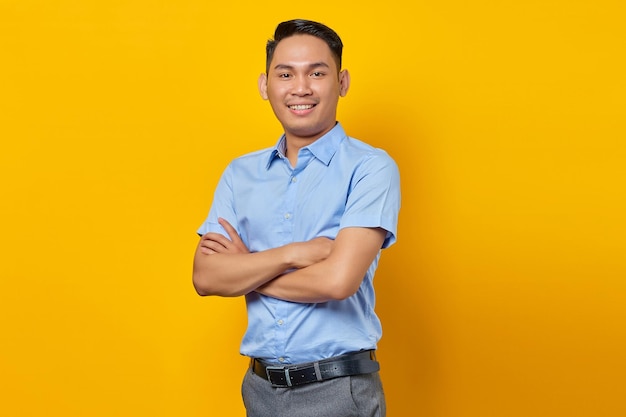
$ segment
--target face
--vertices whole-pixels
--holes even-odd
[[[262,97],[269,101],[277,118],[284,128],[287,140],[304,140],[312,142],[334,128],[339,97],[346,95],[349,85],[349,75],[346,70],[338,72],[337,64],[328,45],[322,39],[309,35],[294,35],[280,41],[277,45],[267,74],[261,74],[259,81],[259,89]]]

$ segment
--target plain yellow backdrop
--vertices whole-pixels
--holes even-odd
[[[399,162],[404,197],[397,245],[384,252],[376,284],[384,334],[379,351],[390,416],[464,417],[625,416],[626,328],[626,108],[624,3],[618,0],[466,1],[305,2],[297,3],[118,0],[0,0],[0,415],[7,416],[244,416],[238,389],[247,363],[237,349],[246,322],[242,299],[199,298],[193,291],[190,274],[197,228],[206,215],[219,174],[234,156],[272,145],[281,132],[268,104],[257,95],[256,79],[264,67],[264,45],[279,21],[299,17],[319,20],[338,30],[345,44],[344,64],[352,74],[351,92],[341,101],[339,117],[349,134],[385,149]]]

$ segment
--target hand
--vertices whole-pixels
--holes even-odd
[[[211,255],[217,253],[231,254],[242,253],[249,253],[249,251],[234,228],[229,222],[222,218],[218,219],[219,224],[223,227],[229,236],[228,238],[219,233],[209,232],[202,236],[200,244],[200,250],[202,254]]]

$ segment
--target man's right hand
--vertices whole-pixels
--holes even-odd
[[[209,232],[202,236],[199,246],[201,253],[208,255],[211,255],[217,253],[234,254],[239,253],[249,253],[248,249],[232,225],[226,220],[220,217],[218,221],[229,235],[229,238],[226,237],[219,233]]]

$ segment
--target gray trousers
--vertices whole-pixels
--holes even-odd
[[[385,399],[381,381],[378,373],[342,377],[320,382],[315,382],[290,388],[275,387],[268,381],[258,376],[248,369],[242,382],[242,396],[247,413],[247,417],[384,417],[386,413]]]

